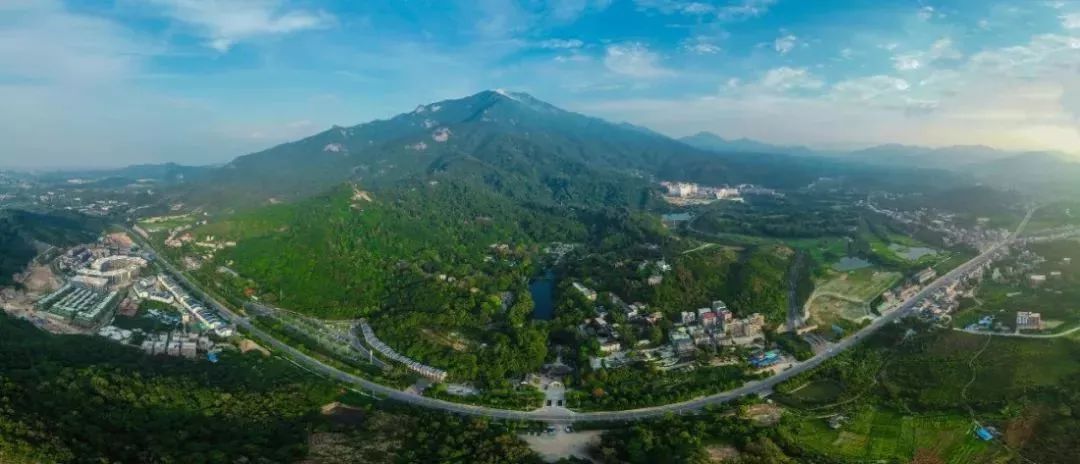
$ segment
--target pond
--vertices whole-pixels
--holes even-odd
[[[553,296],[555,283],[554,273],[550,269],[545,271],[543,275],[537,277],[530,281],[528,287],[534,303],[534,309],[532,315],[533,319],[544,320],[549,320],[553,318],[554,306]]]
[[[689,213],[684,213],[671,213],[662,215],[662,221],[667,222],[685,222],[690,220],[694,217]]]
[[[889,246],[890,250],[896,253],[905,259],[911,261],[916,261],[925,256],[937,254],[937,250],[926,247],[909,247],[894,243]]]
[[[844,272],[870,267],[872,263],[862,258],[849,256],[841,259],[832,265],[832,268],[837,271]]]

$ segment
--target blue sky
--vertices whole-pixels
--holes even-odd
[[[213,163],[320,131],[332,125],[351,125],[407,111],[420,104],[497,87],[523,91],[562,107],[613,120],[639,123],[675,137],[707,129],[725,137],[827,148],[853,148],[891,142],[926,145],[983,144],[1004,148],[1080,151],[1080,2],[964,0],[941,1],[737,0],[707,1],[656,0],[456,1],[116,0],[112,1],[4,0],[0,5],[0,135],[0,166],[31,167],[118,165],[140,162]]]

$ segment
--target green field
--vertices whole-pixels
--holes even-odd
[[[1034,213],[1025,230],[1026,235],[1037,233],[1045,230],[1080,224],[1080,202],[1062,202],[1042,206]]]
[[[814,417],[793,419],[784,424],[781,432],[788,439],[809,450],[835,457],[857,460],[910,460],[918,450],[929,450],[948,463],[969,463],[990,462],[1006,453],[997,445],[980,441],[972,434],[972,423],[967,417],[956,415],[930,416],[902,415],[892,412],[865,408],[849,416],[849,420],[838,430],[829,429],[826,419]]]
[[[884,271],[870,267],[844,273],[832,273],[831,278],[816,286],[819,292],[832,292],[868,302],[897,283],[902,277],[901,273]]]
[[[777,401],[794,407],[806,409],[825,406],[836,402],[840,400],[844,390],[843,386],[835,382],[828,380],[818,380],[806,384],[797,390],[787,394],[776,394]]]
[[[839,319],[854,321],[870,316],[870,302],[901,280],[901,273],[883,271],[875,267],[846,272],[829,271],[826,278],[819,282],[808,307],[812,320],[819,325],[831,325]]]

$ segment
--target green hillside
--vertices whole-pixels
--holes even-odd
[[[672,157],[685,156],[701,152],[667,137],[558,109],[524,94],[487,91],[463,98],[422,105],[412,112],[351,127],[335,127],[310,137],[238,158],[185,187],[182,197],[201,205],[242,207],[298,199],[320,193],[348,179],[372,188],[391,185],[399,181],[441,173],[475,178],[516,198],[546,198],[556,201],[576,201],[584,196],[634,204],[641,204],[644,182],[632,180]],[[612,191],[613,186],[632,186],[633,194]]]
[[[215,463],[252,462],[257,463],[314,461],[379,463],[442,462],[533,463],[540,460],[514,433],[515,424],[501,424],[481,419],[452,416],[441,412],[413,409],[396,403],[382,402],[341,390],[279,358],[225,353],[217,364],[148,355],[97,337],[47,335],[27,323],[0,316],[0,463],[198,462]],[[320,415],[320,407],[336,399],[348,405]]]
[[[642,235],[640,228],[631,222],[635,214],[625,210],[562,209],[537,205],[524,205],[468,182],[447,181],[360,193],[359,187],[341,186],[328,193],[293,205],[281,205],[239,215],[196,230],[197,235],[211,235],[240,241],[237,246],[222,255],[243,275],[257,281],[267,301],[322,316],[348,317],[363,314],[392,298],[397,273],[428,275],[439,273],[462,277],[482,271],[493,244],[533,247],[545,241],[612,243],[621,234]]]
[[[68,246],[96,239],[104,227],[104,223],[96,219],[74,214],[62,213],[43,214],[17,210],[0,210],[0,251],[0,285],[11,285],[13,274],[22,270],[44,246]]]

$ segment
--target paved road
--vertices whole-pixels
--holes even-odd
[[[797,296],[799,272],[801,268],[804,264],[806,251],[801,250],[796,250],[796,254],[794,259],[789,268],[787,277],[788,291],[788,300],[787,327],[788,331],[794,333],[803,325],[803,311],[802,305],[799,305]]]
[[[895,310],[878,318],[851,336],[837,343],[828,350],[764,380],[750,382],[736,389],[682,402],[653,407],[619,411],[585,412],[538,410],[534,411],[519,411],[461,404],[411,394],[358,377],[328,365],[294,348],[255,326],[246,318],[235,313],[204,292],[190,281],[170,263],[162,259],[157,260],[171,274],[190,291],[220,312],[222,316],[246,331],[252,337],[276,350],[312,371],[386,398],[417,406],[455,413],[503,419],[567,423],[579,421],[625,421],[643,419],[670,414],[692,413],[707,406],[725,403],[744,396],[771,391],[775,386],[816,367],[854,346],[881,328],[912,312],[919,301],[967,274],[990,259],[994,253],[1014,239],[1025,227],[1034,210],[1029,210],[1028,214],[1010,237],[931,283]],[[129,231],[145,248],[154,249],[139,236]]]
[[[1032,339],[1046,339],[1057,338],[1067,336],[1080,331],[1080,325],[1061,332],[1046,334],[1035,334],[1012,332],[995,332],[974,330],[970,330],[963,328],[953,328],[953,330],[966,333],[978,335],[991,335],[999,337],[1029,338]]]

